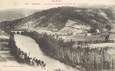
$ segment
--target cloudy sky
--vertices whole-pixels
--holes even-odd
[[[0,0],[0,10],[7,9],[17,8],[15,9],[19,8],[23,8],[36,9],[45,9],[53,7],[64,6],[75,6],[80,7],[78,6],[88,7],[99,6],[97,7],[104,6],[111,6],[115,5],[115,0]]]

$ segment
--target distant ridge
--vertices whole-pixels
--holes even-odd
[[[68,20],[72,20],[76,22],[78,22],[78,21],[80,22],[75,24],[80,24],[89,26],[92,28],[90,29],[95,31],[96,29],[100,29],[98,30],[103,31],[103,29],[111,30],[111,24],[110,19],[113,17],[112,12],[109,8],[84,8],[68,7],[59,7],[57,8],[53,8],[46,10],[45,10],[38,12],[35,13],[26,17],[10,21],[5,21],[0,23],[0,27],[1,29],[6,31],[8,30],[12,30],[24,27],[26,27],[25,30],[29,24],[31,29],[32,28],[36,29],[40,27],[54,29],[54,28],[58,30],[58,31],[64,28]]]

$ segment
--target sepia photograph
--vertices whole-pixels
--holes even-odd
[[[22,1],[14,0],[12,1],[0,0],[0,71],[115,71],[115,5],[114,0],[104,0],[100,1],[98,0],[94,0],[90,2],[92,0],[71,0],[73,1],[65,0],[58,0],[38,1],[26,0]]]

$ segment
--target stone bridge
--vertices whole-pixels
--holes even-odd
[[[11,31],[12,34],[22,34],[26,31]]]

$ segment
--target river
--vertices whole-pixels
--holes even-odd
[[[36,43],[35,40],[28,36],[20,35],[16,34],[15,36],[14,34],[14,39],[16,43],[16,46],[22,50],[30,55],[30,57],[35,57],[45,62],[46,64],[46,70],[49,71],[55,71],[56,69],[60,69],[64,71],[80,71],[78,70],[77,69],[72,67],[60,62],[59,61],[45,55],[41,50],[39,46],[40,45]]]

